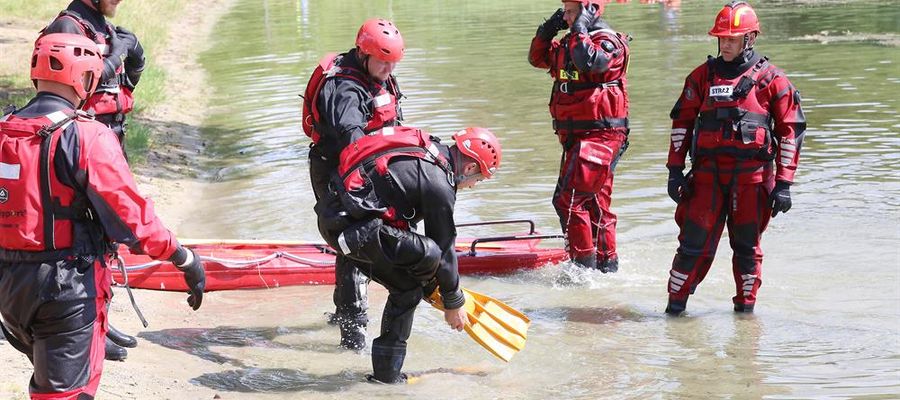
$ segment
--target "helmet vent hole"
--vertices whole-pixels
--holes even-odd
[[[82,54],[82,50],[83,49],[75,47],[77,48],[74,48],[74,54],[76,57],[80,57]]]
[[[49,58],[51,71],[52,70],[56,71],[60,71],[64,69],[64,68],[63,64],[55,57],[51,56]]]

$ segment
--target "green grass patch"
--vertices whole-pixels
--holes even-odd
[[[34,96],[35,92],[30,86],[25,86],[10,77],[0,77],[0,111],[8,105],[14,105],[18,108],[22,107]]]
[[[146,159],[147,153],[150,147],[152,132],[150,128],[134,120],[130,120],[126,128],[127,129],[125,138],[126,148],[129,159],[129,163],[134,164],[142,164]]]
[[[119,4],[116,17],[109,19],[113,24],[123,26],[136,34],[144,49],[148,64],[135,91],[136,109],[130,116],[126,144],[131,163],[139,163],[146,159],[146,153],[151,146],[154,133],[150,128],[135,122],[133,117],[150,107],[164,101],[166,76],[155,60],[155,55],[167,42],[172,25],[188,3],[180,0],[130,0]],[[23,19],[47,24],[62,10],[68,6],[70,0],[42,0],[38,1],[0,0],[0,19]],[[27,74],[8,76],[0,76],[0,107],[11,103],[22,106],[32,97],[34,92],[31,88],[31,82]]]
[[[62,10],[67,7],[70,1],[50,0],[31,1],[15,0],[0,0],[0,15],[7,17],[12,17],[31,20],[46,21],[48,22]]]

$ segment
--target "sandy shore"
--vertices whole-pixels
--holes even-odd
[[[199,167],[203,155],[199,129],[207,109],[206,100],[211,89],[205,84],[206,77],[197,60],[197,54],[204,50],[215,23],[233,4],[235,0],[195,0],[188,3],[185,12],[171,29],[167,46],[157,57],[157,65],[163,66],[167,73],[166,96],[169,101],[143,113],[140,120],[157,131],[146,163],[135,169],[140,190],[155,202],[157,212],[171,229],[175,232],[191,212],[189,197],[203,192],[202,172]],[[106,362],[98,398],[174,399],[219,398],[214,391],[187,382],[188,377],[197,376],[184,371],[215,371],[215,364],[141,340],[139,347],[130,350],[127,362],[121,363]],[[168,329],[215,325],[217,315],[191,311],[184,302],[184,295],[179,293],[135,291],[145,315],[151,318],[152,329]],[[0,74],[20,73],[20,61],[28,58],[34,38],[45,22],[0,18]],[[32,368],[26,357],[16,351],[6,341],[0,341],[0,363],[6,367],[0,370],[0,398],[27,399],[27,387]],[[118,328],[135,334],[141,327],[124,291],[117,287],[110,318]]]

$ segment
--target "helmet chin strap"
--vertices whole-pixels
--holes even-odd
[[[464,154],[455,146],[453,148],[454,158],[453,162],[454,178],[454,183],[456,187],[471,176],[465,174],[465,168],[470,162],[471,157]]]
[[[357,53],[359,57],[360,64],[364,67],[364,71],[367,75],[371,77],[372,75],[370,71],[369,64],[369,63],[371,56],[367,54],[363,53],[359,47],[357,47]]]

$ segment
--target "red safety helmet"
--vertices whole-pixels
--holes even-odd
[[[405,47],[404,41],[399,31],[392,22],[384,19],[377,18],[367,20],[359,29],[356,41],[356,45],[363,54],[371,56],[386,62],[398,62],[403,58]]]
[[[754,32],[760,32],[760,26],[758,18],[753,8],[747,3],[743,1],[735,1],[724,6],[717,16],[713,28],[707,33],[711,36],[720,37],[731,37],[742,36]]]
[[[594,5],[596,10],[596,15],[598,16],[602,15],[605,9],[605,5],[610,1],[608,0],[561,0],[562,3],[571,2],[575,2],[579,3],[586,8],[590,5]]]
[[[35,43],[31,65],[31,78],[36,84],[36,80],[44,80],[57,82],[72,87],[80,99],[84,100],[96,89],[103,70],[103,62],[97,44],[84,36],[75,34],[57,33],[39,37]]]
[[[453,135],[458,149],[461,153],[474,159],[478,164],[482,175],[486,178],[491,178],[494,173],[499,166],[502,154],[500,145],[498,140],[494,134],[486,128],[474,127],[470,127],[459,131]]]

